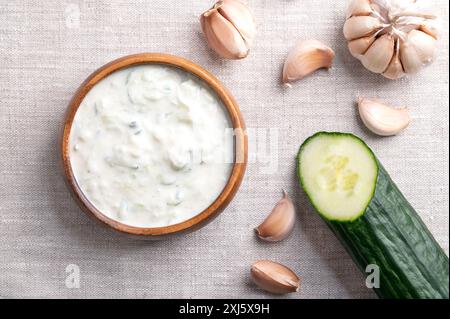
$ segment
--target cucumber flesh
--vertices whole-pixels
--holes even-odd
[[[345,221],[353,221],[364,213],[374,193],[378,174],[378,167],[376,159],[371,150],[358,138],[349,134],[322,133],[313,136],[304,143],[299,154],[299,168],[301,183],[311,199],[313,205],[320,214],[328,220]]]

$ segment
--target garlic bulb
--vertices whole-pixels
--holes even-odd
[[[389,136],[397,134],[406,128],[409,124],[411,119],[407,108],[392,108],[376,100],[360,98],[358,104],[359,113],[362,120],[366,127],[374,133],[381,136]]]
[[[300,286],[300,279],[291,269],[281,264],[268,260],[260,260],[251,265],[251,278],[256,285],[262,289],[275,294],[284,294],[298,291]]]
[[[298,80],[302,79],[320,68],[331,68],[335,54],[333,50],[324,44],[317,40],[307,40],[298,43],[290,52],[284,64],[282,81],[286,84]]]
[[[256,34],[256,26],[252,14],[246,6],[237,0],[220,0],[212,8],[202,14],[200,18],[201,25],[203,32],[210,47],[221,57],[229,59],[241,59],[247,56]]]
[[[390,79],[397,79],[402,77],[406,74],[416,73],[434,59],[437,50],[438,28],[437,17],[429,10],[427,0],[350,0],[347,12],[347,19],[343,27],[344,36],[347,40],[350,53],[361,61],[364,66],[372,72],[381,74]]]
[[[295,214],[296,216],[295,208],[293,204],[286,191],[283,190],[283,197],[275,206],[272,211],[263,222],[262,224],[258,226],[255,230],[259,238],[268,241],[273,242],[280,241],[286,238],[291,232],[294,226],[295,222]]]

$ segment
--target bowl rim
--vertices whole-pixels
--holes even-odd
[[[235,100],[226,87],[213,75],[198,65],[181,57],[162,53],[139,53],[122,57],[105,64],[89,75],[77,90],[68,105],[60,141],[60,153],[62,160],[63,170],[66,182],[74,198],[83,211],[98,221],[121,233],[154,239],[158,239],[196,230],[204,226],[220,214],[234,197],[244,177],[248,158],[248,142],[245,125],[241,112]],[[175,67],[196,76],[205,82],[217,95],[224,105],[232,124],[234,131],[234,163],[229,179],[223,190],[212,204],[204,210],[191,218],[176,224],[160,227],[138,227],[125,224],[106,216],[91,203],[81,189],[76,181],[70,160],[70,146],[69,137],[76,112],[87,93],[99,82],[112,73],[122,69],[143,64],[159,64]]]

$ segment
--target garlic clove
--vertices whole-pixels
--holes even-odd
[[[256,35],[256,25],[253,17],[249,9],[245,5],[238,1],[234,0],[222,0],[223,4],[218,7],[218,11],[229,21],[231,22],[240,33],[243,38],[249,46],[253,44],[254,39]]]
[[[374,42],[367,51],[360,59],[365,68],[375,73],[383,73],[388,67],[392,59],[394,52],[394,48],[395,44],[394,39],[391,35],[385,34],[378,38]]]
[[[436,19],[437,17],[433,9],[430,5],[430,1],[407,0],[394,0],[397,2],[408,2],[401,7],[398,7],[397,11],[401,10],[400,14],[398,14],[395,16],[412,17],[422,19]],[[381,1],[377,0],[375,1]]]
[[[409,43],[405,43],[403,42],[401,46],[400,60],[401,60],[405,72],[410,73],[415,73],[419,71],[423,66],[423,65],[413,45]]]
[[[400,53],[400,61],[402,62],[403,68],[407,73],[417,73],[422,67],[423,66],[418,54],[412,45],[407,43],[402,43]]]
[[[412,30],[408,35],[407,41],[413,43],[420,58],[423,64],[428,64],[434,59],[437,48],[437,43],[436,39],[424,32],[417,30]]]
[[[215,4],[213,8],[202,14],[200,18],[201,26],[210,47],[223,58],[232,59],[241,59],[246,57],[249,52],[249,44],[244,39],[241,34],[231,22],[221,15],[219,11],[220,7],[224,5],[224,1],[220,1]]]
[[[371,5],[369,0],[352,0],[349,5],[347,11],[346,17],[349,18],[353,16],[368,16],[371,14],[372,10]]]
[[[389,18],[388,15],[389,13],[387,8],[383,5],[381,6],[377,3],[372,2],[370,5],[372,9],[372,15],[379,18],[383,21],[385,21]]]
[[[431,36],[437,40],[439,37],[439,28],[437,23],[436,20],[425,20],[420,24],[419,29],[419,30]]]
[[[404,73],[403,67],[398,54],[394,54],[394,55],[388,67],[384,73],[382,73],[382,75],[389,79],[393,80],[401,78],[405,75],[405,71]]]
[[[401,53],[400,58],[403,65],[404,69],[407,73],[415,73],[421,69],[424,66],[431,62],[435,56],[437,49],[437,43],[436,39],[424,32],[417,30],[413,30],[408,33],[406,40],[401,42]]]
[[[383,136],[389,136],[397,134],[406,128],[411,121],[408,109],[406,108],[393,108],[375,100],[360,98],[358,104],[359,113],[362,120],[366,127],[374,133]]]
[[[387,68],[382,74],[384,76],[389,79],[393,80],[398,79],[404,76],[405,74],[402,63],[401,62],[399,56],[399,41],[397,41],[396,44],[396,51],[393,56],[392,59]]]
[[[255,230],[259,238],[264,240],[273,242],[282,240],[286,238],[291,232],[294,226],[295,222],[295,214],[296,216],[295,208],[292,202],[287,193],[283,189],[283,197],[275,206],[272,211],[263,222],[262,224],[258,226]]]
[[[319,41],[315,40],[307,40],[301,42],[295,47],[292,49],[287,58],[284,65],[282,79],[283,83],[287,83],[301,79],[321,68],[331,68],[335,54],[333,50]]]
[[[373,17],[369,16],[354,16],[345,21],[344,27],[344,35],[347,40],[352,40],[367,36],[373,33],[377,30],[383,27],[383,25],[378,18]]]
[[[261,260],[254,263],[251,267],[251,277],[254,283],[263,290],[276,294],[284,294],[298,291],[300,286],[300,279],[291,269],[281,264],[267,260]]]
[[[354,57],[358,58],[366,52],[368,48],[372,45],[376,38],[374,34],[370,36],[364,37],[348,42],[348,47],[350,52]]]

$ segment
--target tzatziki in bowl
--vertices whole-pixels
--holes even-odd
[[[222,211],[234,196],[244,175],[247,158],[247,142],[244,123],[238,107],[231,95],[215,77],[194,63],[178,57],[162,54],[137,54],[116,60],[95,71],[80,87],[70,103],[62,137],[62,156],[65,175],[69,186],[82,209],[102,222],[121,232],[158,239],[170,235],[197,229],[210,221]]]

